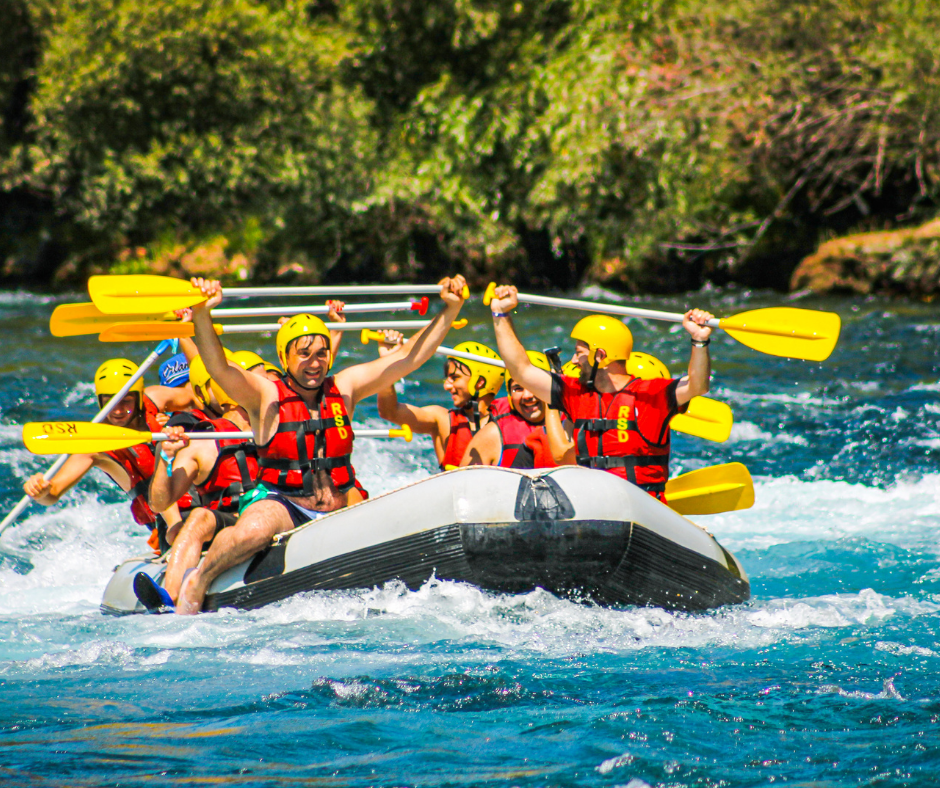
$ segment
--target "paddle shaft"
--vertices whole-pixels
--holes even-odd
[[[684,315],[680,313],[675,313],[632,307],[624,307],[594,302],[518,293],[518,299],[520,303],[529,303],[538,305],[553,306],[600,313],[637,317],[669,322],[682,323],[684,319]],[[720,328],[720,318],[713,318],[706,323],[709,327]]]
[[[372,321],[364,322],[329,323],[326,327],[332,331],[360,331],[365,328],[379,330],[419,330],[429,325],[431,321]],[[252,323],[232,324],[217,325],[215,329],[220,330],[223,334],[246,333],[257,333],[280,330],[280,324]]]
[[[185,433],[186,437],[192,440],[250,440],[255,436],[249,431],[240,431],[238,432],[207,432]],[[353,428],[355,438],[376,438],[399,437],[391,434],[389,429],[382,429],[364,430]],[[164,433],[151,433],[151,442],[160,442],[172,439]]]
[[[245,308],[224,308],[211,310],[213,317],[233,318],[289,315],[307,313],[316,315],[329,313],[330,305],[318,305],[304,306]],[[426,312],[428,305],[428,299],[424,298],[418,301],[412,301],[366,304],[347,304],[343,310],[344,314],[381,312],[388,311],[415,311],[422,315]],[[120,322],[120,315],[114,315],[114,322]]]
[[[92,423],[102,423],[118,403],[125,397],[132,387],[171,345],[170,340],[164,340],[157,347],[142,363],[125,385],[112,397],[92,420]],[[24,495],[15,507],[0,523],[0,535],[21,514],[33,499],[28,495]],[[43,475],[44,479],[49,480],[59,471],[71,455],[63,453]]]
[[[233,296],[242,297],[267,296],[310,296],[367,295],[400,294],[404,295],[413,294],[439,294],[441,289],[441,285],[367,285],[361,286],[347,285],[345,286],[308,286],[286,287],[224,287],[223,292],[225,297]]]

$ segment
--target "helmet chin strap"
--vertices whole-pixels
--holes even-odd
[[[599,366],[599,361],[597,360],[596,355],[590,371],[584,383],[585,387],[590,391],[596,391],[595,384],[596,376]]]
[[[318,385],[314,386],[307,386],[301,383],[289,370],[285,371],[285,375],[293,381],[302,389],[306,391],[317,391],[322,387],[322,383]]]
[[[473,426],[472,432],[476,433],[480,430],[481,415],[479,407],[479,390],[478,388],[471,394],[471,398],[469,403],[470,409],[470,419]]]

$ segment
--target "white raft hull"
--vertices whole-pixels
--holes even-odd
[[[416,588],[433,574],[439,578],[470,582],[490,591],[517,593],[541,587],[560,595],[611,605],[653,605],[669,609],[700,610],[746,601],[751,593],[747,576],[735,558],[704,530],[634,486],[609,473],[571,466],[541,471],[474,466],[439,474],[333,513],[279,536],[268,549],[219,576],[210,587],[205,604],[206,611],[227,607],[253,609],[301,592],[370,587],[396,579]],[[107,614],[145,613],[132,590],[133,577],[142,570],[160,582],[166,567],[162,559],[142,557],[121,563],[105,590],[101,608]]]

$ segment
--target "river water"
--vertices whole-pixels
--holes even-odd
[[[862,299],[825,301],[728,290],[634,303],[676,311],[698,304],[723,315],[776,304],[837,310],[844,320],[843,337],[830,361],[820,364],[762,356],[724,335],[714,338],[714,396],[732,405],[736,421],[730,441],[720,445],[676,435],[673,473],[733,460],[743,461],[755,476],[757,503],[750,511],[696,518],[742,561],[752,580],[752,602],[703,614],[581,606],[538,590],[515,596],[486,593],[468,585],[432,580],[413,592],[397,584],[357,591],[306,594],[255,612],[226,611],[187,619],[170,616],[104,617],[97,608],[116,563],[141,551],[146,534],[129,522],[126,503],[96,471],[54,508],[31,507],[0,541],[0,786],[156,785],[547,786],[926,786],[940,783],[940,318],[937,307]],[[5,512],[20,498],[22,479],[50,464],[21,447],[19,425],[26,421],[93,416],[91,376],[98,363],[117,354],[141,361],[150,345],[102,345],[93,338],[51,339],[47,320],[56,303],[88,300],[80,294],[54,299],[20,292],[0,294],[0,506]],[[359,441],[354,464],[368,489],[378,493],[422,477],[435,467],[430,443]],[[563,344],[577,314],[524,307],[515,323],[531,347]],[[637,348],[654,353],[679,373],[689,345],[678,327],[632,321]],[[419,403],[442,402],[440,363],[434,362],[405,382],[402,398]],[[448,338],[493,342],[483,306],[471,304],[471,326]],[[228,345],[274,356],[271,338],[239,336]],[[373,354],[348,336],[339,365]],[[379,426],[374,399],[359,407],[356,423]]]

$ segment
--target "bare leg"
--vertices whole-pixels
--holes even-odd
[[[174,542],[168,560],[168,565],[163,585],[173,600],[177,600],[183,575],[186,570],[197,566],[202,552],[202,545],[212,539],[215,531],[216,520],[209,510],[199,507],[191,512]]]
[[[250,505],[234,525],[221,531],[215,539],[200,565],[188,575],[179,592],[176,609],[176,614],[193,615],[201,611],[206,592],[211,582],[226,570],[246,560],[269,545],[274,535],[293,529],[293,523],[285,507],[276,501],[260,500]]]

